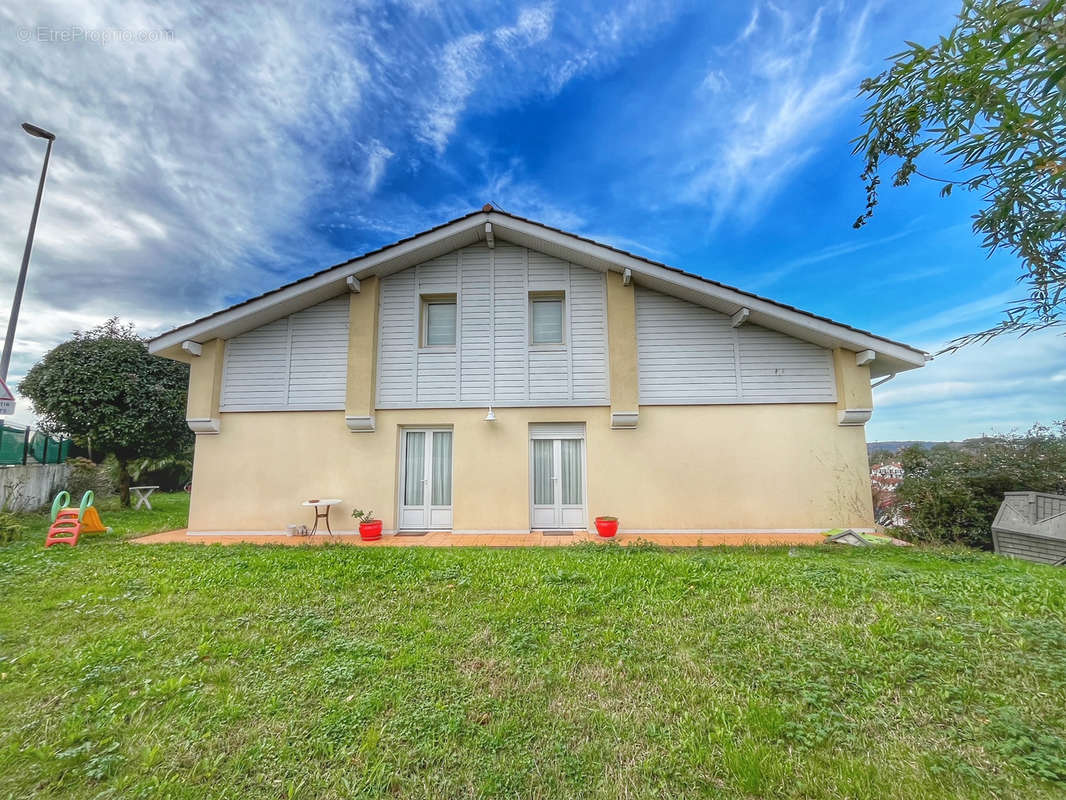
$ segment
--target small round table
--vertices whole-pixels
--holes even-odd
[[[343,500],[334,498],[332,499],[321,499],[313,501],[306,501],[301,504],[305,507],[313,507],[315,510],[315,515],[314,524],[309,534],[312,536],[316,533],[319,520],[325,520],[325,524],[328,532],[332,536],[332,532],[329,522],[329,511],[332,506],[340,504]]]

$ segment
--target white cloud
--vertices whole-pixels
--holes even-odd
[[[516,55],[515,50],[545,41],[551,34],[555,10],[553,3],[546,3],[540,6],[523,8],[519,12],[518,19],[514,25],[498,27],[493,33],[493,38],[497,46],[506,52]]]
[[[747,24],[738,37],[738,41],[745,41],[751,37],[757,30],[760,16],[760,7],[757,3],[754,8]]]
[[[514,214],[530,218],[568,231],[581,232],[588,222],[573,207],[557,205],[537,183],[518,177],[522,169],[522,163],[515,158],[505,169],[491,172],[477,193],[501,209]]]
[[[711,68],[707,73],[702,81],[701,86],[704,90],[711,94],[717,94],[728,87],[729,82],[723,70]]]
[[[556,36],[557,9],[553,2],[521,7],[513,23],[482,27],[451,38],[435,49],[436,89],[420,100],[418,138],[441,155],[451,141],[460,119],[473,106],[481,110],[502,108],[520,103],[531,95],[554,97],[574,78],[608,68],[672,20],[674,2],[653,2],[649,0],[630,0],[606,10],[575,4],[566,6],[572,28]]]
[[[439,67],[439,82],[437,94],[428,99],[428,106],[419,133],[420,138],[434,147],[438,154],[443,152],[456,127],[459,116],[465,110],[467,100],[474,90],[483,69],[483,64],[480,55],[485,36],[479,33],[471,33],[447,43],[442,50]]]
[[[836,259],[863,250],[880,247],[911,234],[909,229],[894,234],[876,239],[868,239],[857,235],[850,241],[842,242],[824,247],[812,253],[792,259],[776,267],[753,274],[747,281],[746,287],[753,290],[768,286],[803,268],[819,263]]]
[[[730,216],[749,221],[778,190],[785,180],[812,156],[827,124],[853,96],[867,56],[863,46],[871,10],[869,3],[857,12],[841,5],[834,8],[820,7],[804,19],[769,3],[770,19],[761,19],[758,6],[734,43],[718,51],[706,76],[726,68],[734,78],[716,94],[714,102],[684,133],[692,156],[680,166],[679,175],[685,186],[681,196],[689,202],[710,204],[713,225]],[[698,87],[706,91],[707,76]]]
[[[1000,292],[971,301],[955,305],[899,328],[894,333],[895,337],[904,340],[912,340],[920,338],[930,338],[930,334],[938,334],[942,337],[935,341],[946,343],[948,339],[973,331],[973,325],[982,325],[992,312],[1001,312],[1020,296],[1017,288]],[[931,349],[938,350],[944,345],[935,343]],[[969,329],[960,332],[960,327]]]
[[[1062,385],[1064,373],[1058,367],[1066,362],[1066,338],[1061,330],[1050,329],[1022,337],[999,337],[984,345],[967,347],[953,354],[940,355],[923,368],[904,373],[875,390],[873,418],[867,426],[867,441],[909,439],[963,439],[987,433],[1024,430],[1034,423],[1066,418]]]
[[[367,147],[366,189],[368,193],[374,193],[385,173],[388,161],[393,157],[394,152],[374,138]]]
[[[88,5],[71,2],[48,2],[0,12],[0,55],[6,66],[0,73],[0,137],[0,285],[11,285],[18,266],[42,154],[41,141],[24,136],[17,123],[28,119],[57,133],[11,370],[16,380],[43,351],[67,336],[72,328],[92,325],[115,313],[136,322],[145,333],[222,305],[233,292],[253,293],[278,282],[255,265],[257,261],[300,261],[303,247],[277,249],[276,231],[298,229],[308,200],[326,178],[321,159],[322,131],[349,132],[348,115],[360,111],[367,78],[366,65],[350,49],[348,24],[328,17],[287,13],[285,4],[217,7],[208,16],[181,2],[148,7],[122,2]],[[20,41],[15,30],[69,31],[73,25],[85,30],[173,31],[173,38],[146,42]]]
[[[554,96],[576,77],[608,69],[617,64],[620,58],[638,48],[675,18],[679,0],[628,0],[609,4],[608,10],[594,7],[582,7],[575,3],[567,7],[576,26],[544,66],[546,93]]]

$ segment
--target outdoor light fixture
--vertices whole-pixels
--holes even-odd
[[[52,133],[44,129],[29,123],[23,123],[22,128],[31,135],[51,141],[55,141],[55,135]]]
[[[486,421],[492,422],[496,421],[496,417],[493,410],[491,404],[488,409],[488,413],[484,419]]]

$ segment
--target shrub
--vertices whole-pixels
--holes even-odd
[[[21,537],[24,527],[21,523],[19,517],[11,511],[0,511],[0,544],[7,544]]]
[[[98,498],[102,499],[114,494],[114,487],[107,469],[104,465],[98,465],[88,458],[69,458],[70,472],[66,488],[70,494],[72,504],[77,505],[85,491],[91,490]]]
[[[969,440],[959,445],[939,445],[927,450],[915,445],[899,453],[906,474],[896,494],[907,518],[906,537],[913,540],[939,543],[954,542],[987,549],[992,548],[991,525],[1006,491],[1035,491],[1066,494],[1066,421],[1054,427],[1035,426],[1024,434],[1013,434]]]

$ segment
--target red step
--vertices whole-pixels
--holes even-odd
[[[58,514],[48,532],[45,543],[46,548],[57,543],[64,543],[72,546],[76,546],[81,530],[81,526],[78,509],[63,509]]]

